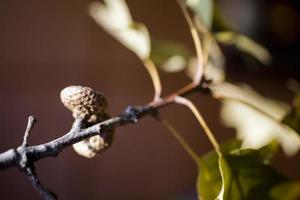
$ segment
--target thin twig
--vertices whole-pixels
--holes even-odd
[[[29,116],[28,121],[27,127],[24,134],[22,146],[26,146],[28,145],[28,141],[31,129],[32,129],[34,124],[36,121],[36,120],[33,116]]]
[[[57,195],[53,192],[49,190],[49,189],[45,187],[41,184],[39,179],[38,178],[37,174],[36,174],[34,166],[30,166],[32,167],[27,167],[23,170],[24,172],[27,176],[33,186],[39,193],[43,199],[48,200],[55,200],[57,199]]]
[[[200,158],[199,157],[196,152],[192,149],[181,135],[167,120],[163,119],[161,119],[161,123],[171,132],[174,137],[183,148],[188,154],[191,158],[196,164],[198,163]]]
[[[192,112],[202,127],[204,131],[209,139],[215,150],[218,155],[221,155],[220,145],[219,144],[214,136],[214,135],[208,126],[201,114],[193,103],[189,100],[183,97],[178,96],[175,100],[176,103],[184,105],[188,107]]]
[[[187,10],[186,5],[186,1],[184,0],[177,0],[178,3],[180,7],[189,26],[190,30],[192,36],[196,51],[198,62],[197,68],[195,74],[194,72],[193,82],[196,86],[197,85],[201,82],[204,72],[204,62],[202,49],[200,37],[196,27],[193,22]]]
[[[150,76],[151,77],[155,92],[154,97],[154,102],[160,100],[161,92],[162,92],[162,88],[160,78],[158,73],[157,68],[153,62],[149,57],[148,59],[144,60],[143,63],[148,72],[148,73]]]

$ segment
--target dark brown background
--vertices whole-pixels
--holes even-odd
[[[72,120],[70,112],[66,110],[60,102],[59,93],[62,88],[72,84],[89,86],[103,92],[108,97],[111,115],[117,115],[128,105],[145,104],[151,100],[153,93],[151,82],[145,70],[137,57],[104,32],[87,14],[88,0],[1,0],[0,7],[0,152],[12,147],[17,147],[21,142],[28,115],[35,115],[38,120],[30,140],[31,144],[39,144],[60,136],[69,130]],[[197,173],[195,165],[167,131],[158,123],[149,117],[142,120],[137,124],[119,128],[112,148],[103,155],[91,160],[77,156],[69,147],[57,157],[39,161],[36,165],[41,181],[57,193],[61,199],[133,199],[191,199],[195,198],[194,186]],[[250,35],[270,48],[275,58],[272,67],[265,68],[250,59],[252,65],[247,64],[243,58],[235,53],[234,49],[224,48],[229,57],[227,70],[233,80],[252,83],[261,93],[291,103],[292,93],[287,90],[285,83],[289,77],[299,80],[299,31],[298,24],[299,20],[298,7],[292,1],[285,4],[295,12],[285,11],[275,12],[272,6],[280,5],[280,1],[253,1],[249,4],[244,1],[232,0],[221,3],[225,14],[235,22],[239,30]],[[134,18],[145,23],[154,37],[183,41],[192,52],[193,47],[187,26],[176,3],[171,0],[127,0]],[[187,110],[178,106],[172,106],[163,110],[162,114],[176,125],[199,153],[207,152],[211,147],[199,126]],[[39,199],[39,197],[27,180],[17,169],[10,169],[0,172],[0,199]],[[219,104],[212,99],[202,95],[194,95],[190,97],[196,103],[219,140],[224,141],[235,133],[231,130],[225,129],[221,124],[218,116]],[[161,73],[165,95],[189,82],[183,73],[171,75]],[[286,174],[299,178],[299,156],[292,159],[278,159],[275,165],[281,169],[287,169]],[[284,18],[287,23],[281,23]],[[283,33],[279,31],[289,29]]]

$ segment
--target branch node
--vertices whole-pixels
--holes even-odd
[[[18,164],[21,171],[25,173],[25,174],[28,178],[33,186],[39,193],[41,195],[43,199],[48,200],[55,200],[57,199],[57,195],[51,191],[41,184],[35,171],[35,167],[33,163],[28,159],[27,152],[28,148],[26,145],[22,145],[17,148],[17,152],[19,157],[18,161],[19,160]]]
[[[199,91],[206,94],[210,94],[211,92],[210,85],[213,81],[212,79],[208,79],[204,77],[202,78],[204,79],[202,79],[200,84],[197,86],[198,91]]]
[[[143,107],[136,107],[128,106],[121,116],[122,116],[122,118],[126,121],[130,122],[131,123],[137,123],[138,121],[138,119],[143,111]]]
[[[81,118],[77,118],[79,119],[75,119],[75,121],[74,121],[72,126],[71,131],[76,131],[82,129],[84,126],[85,128],[86,123],[85,119]]]
[[[20,146],[16,149],[18,154],[18,164],[21,170],[22,169],[23,169],[27,167],[28,165],[27,149],[27,146],[25,145],[21,145],[23,146]]]

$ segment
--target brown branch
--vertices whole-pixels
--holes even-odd
[[[137,123],[139,119],[145,116],[155,116],[160,108],[172,104],[177,96],[184,96],[195,91],[200,91],[204,92],[209,91],[208,86],[209,81],[203,80],[200,85],[191,84],[158,101],[142,106],[136,106],[132,107],[130,106],[120,115],[86,128],[84,128],[86,124],[83,119],[76,119],[70,131],[62,136],[49,142],[42,144],[32,146],[28,145],[28,139],[30,131],[35,121],[34,117],[29,117],[27,128],[24,135],[23,143],[15,149],[10,149],[0,154],[0,169],[3,169],[13,167],[19,167],[28,177],[35,188],[41,194],[44,199],[56,199],[56,196],[42,185],[36,175],[34,167],[34,163],[39,160],[49,157],[56,157],[63,149],[84,139],[97,135],[103,136],[102,135],[109,130],[128,124]]]

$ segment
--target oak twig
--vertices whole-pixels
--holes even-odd
[[[44,199],[51,200],[56,199],[56,195],[41,184],[35,171],[34,163],[39,160],[49,157],[55,157],[64,149],[69,146],[92,136],[98,135],[102,136],[107,131],[114,128],[128,124],[135,123],[141,118],[148,115],[152,116],[156,115],[159,109],[170,104],[174,103],[176,96],[184,96],[195,91],[209,91],[207,85],[209,82],[204,79],[199,85],[189,85],[158,101],[153,102],[143,106],[135,106],[133,107],[129,106],[123,113],[116,117],[111,118],[102,122],[86,128],[84,128],[86,122],[82,119],[76,119],[74,122],[70,131],[62,136],[49,142],[37,145],[29,145],[28,142],[30,131],[36,121],[31,115],[28,120],[28,124],[23,139],[22,145],[14,149],[10,149],[0,154],[0,169],[4,169],[12,167],[19,167],[28,177],[34,187],[41,195]]]

